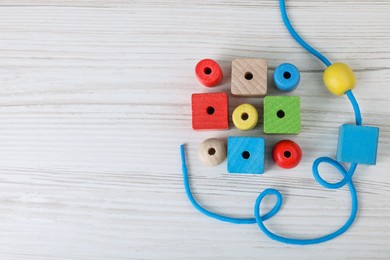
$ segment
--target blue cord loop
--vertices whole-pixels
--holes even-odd
[[[357,165],[356,163],[351,164],[349,171],[346,170],[340,163],[333,159],[328,157],[321,157],[319,158],[318,158],[313,162],[312,169],[313,176],[317,182],[325,188],[330,189],[337,189],[341,188],[352,180],[352,176],[354,175]],[[320,176],[318,168],[321,163],[326,163],[331,165],[335,167],[344,177],[342,180],[336,183],[330,183],[326,181]]]
[[[352,203],[350,216],[346,223],[340,228],[334,232],[318,238],[310,239],[298,239],[283,237],[272,232],[264,226],[264,221],[268,220],[278,213],[283,203],[283,198],[281,193],[275,189],[267,189],[260,193],[256,200],[254,207],[254,218],[235,218],[222,215],[209,211],[200,205],[193,196],[189,183],[188,172],[185,155],[185,147],[183,143],[180,147],[184,185],[188,199],[191,203],[198,211],[207,216],[221,221],[236,224],[255,224],[256,222],[261,231],[271,239],[282,243],[298,245],[305,245],[322,243],[330,240],[346,232],[355,220],[358,208],[358,203],[356,190],[352,181],[352,177],[356,168],[356,164],[353,164],[348,172],[336,161],[327,157],[318,158],[313,164],[313,174],[316,180],[324,187],[330,189],[337,189],[342,187],[346,184],[348,184],[351,195]],[[329,183],[320,177],[318,170],[320,163],[328,163],[336,167],[343,176],[343,180],[337,183]],[[275,196],[277,198],[276,203],[272,209],[267,213],[261,216],[261,203],[264,198],[271,195]]]
[[[312,169],[313,176],[317,182],[325,188],[330,189],[339,189],[347,184],[351,195],[351,212],[349,217],[345,224],[335,231],[321,237],[310,239],[300,239],[284,237],[271,232],[263,223],[277,214],[281,207],[283,202],[282,194],[277,189],[266,189],[258,195],[254,205],[254,218],[238,218],[230,217],[215,213],[208,210],[201,206],[196,200],[193,195],[190,187],[185,155],[185,147],[183,143],[180,147],[184,185],[188,199],[196,209],[205,215],[221,221],[237,224],[257,224],[261,231],[271,239],[283,243],[297,245],[306,245],[323,243],[339,236],[348,230],[353,223],[356,217],[358,209],[358,202],[356,190],[353,183],[352,178],[357,167],[357,163],[352,163],[348,171],[340,163],[333,159],[328,157],[322,157],[318,158],[313,162]],[[289,20],[287,14],[284,0],[279,0],[280,8],[284,24],[294,39],[304,48],[327,66],[331,65],[330,61],[323,55],[308,44],[302,39],[294,29]],[[343,177],[341,181],[335,183],[331,183],[325,180],[320,176],[319,167],[321,163],[326,163],[336,168]],[[362,119],[359,106],[351,90],[345,93],[349,99],[354,110],[356,125],[362,125]],[[261,216],[261,203],[266,196],[275,196],[277,200],[273,208],[267,213]]]
[[[262,192],[258,197],[255,203],[254,212],[258,227],[262,230],[263,233],[273,240],[283,243],[297,245],[306,245],[317,244],[325,242],[337,237],[347,231],[354,221],[356,217],[358,206],[358,202],[357,197],[356,190],[351,179],[348,183],[352,199],[352,208],[350,216],[346,223],[340,228],[334,232],[324,236],[318,238],[308,239],[297,239],[284,237],[276,234],[270,231],[265,226],[259,212],[261,211],[260,206],[263,198],[269,195],[275,195],[277,199],[277,205],[282,204],[282,196],[278,190],[272,189],[267,189]],[[348,178],[345,175],[344,178]]]

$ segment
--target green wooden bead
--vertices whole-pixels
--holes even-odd
[[[301,128],[300,117],[300,97],[296,96],[266,96],[264,99],[264,133],[271,134],[298,134]]]

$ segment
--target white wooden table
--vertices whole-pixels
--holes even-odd
[[[203,205],[215,211],[235,216],[252,216],[254,199],[265,188],[277,188],[283,193],[285,201],[282,211],[266,223],[270,229],[282,235],[306,238],[326,234],[340,227],[348,217],[350,209],[350,196],[347,189],[332,191],[324,189],[315,182],[311,173],[311,163],[319,156],[335,156],[339,124],[353,122],[352,109],[346,97],[335,98],[324,87],[322,81],[323,66],[293,41],[282,24],[276,0],[221,0],[197,1],[165,0],[94,1],[4,0],[0,2],[0,235],[0,259],[129,259],[133,258],[174,259],[190,258],[227,259],[344,259],[390,258],[390,148],[390,2],[386,0],[324,1],[291,0],[287,2],[291,19],[301,35],[331,59],[348,63],[356,73],[358,82],[354,93],[360,102],[364,123],[381,127],[377,166],[359,166],[354,179],[359,194],[360,210],[352,228],[340,238],[324,244],[305,247],[290,246],[271,241],[254,225],[241,226],[219,222],[201,215],[191,206],[184,193],[178,145],[187,143],[191,181],[196,196]],[[266,173],[260,176],[227,175],[226,162],[215,168],[202,167],[197,156],[197,148],[202,140],[212,137],[225,138],[230,135],[262,135],[262,123],[254,130],[244,133],[232,128],[228,131],[194,132],[191,128],[190,94],[197,92],[229,91],[231,60],[237,57],[263,57],[269,59],[270,77],[276,65],[285,62],[295,63],[301,69],[302,83],[292,94],[302,96],[302,133],[297,136],[267,136]],[[304,154],[303,162],[293,170],[281,170],[273,165],[269,155],[272,145],[283,138],[290,138],[301,144]],[[222,65],[225,76],[222,86],[210,90],[199,85],[193,73],[196,62],[205,57],[213,58]],[[251,102],[261,110],[262,99],[230,98],[230,109],[243,102]],[[325,166],[321,168],[326,179],[336,181],[341,177],[330,167]],[[270,94],[279,94],[270,83]]]

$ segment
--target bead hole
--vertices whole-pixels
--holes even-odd
[[[251,154],[247,151],[245,151],[242,153],[242,157],[245,159],[249,159],[250,155]]]
[[[253,78],[253,74],[250,72],[246,72],[245,75],[245,79],[250,80],[254,79]]]
[[[284,118],[285,114],[286,113],[282,110],[278,110],[277,113],[277,117],[280,118]]]
[[[211,115],[214,114],[215,110],[215,108],[211,106],[207,107],[207,114]]]
[[[291,77],[291,73],[287,71],[283,73],[283,77],[286,79],[290,79]]]
[[[214,148],[209,148],[208,150],[208,154],[211,156],[215,155],[216,151]]]
[[[249,115],[246,113],[244,113],[241,115],[241,119],[245,121],[249,118]]]
[[[285,158],[290,158],[291,156],[291,152],[289,151],[284,151],[284,153],[283,154]]]
[[[204,70],[203,70],[206,75],[208,75],[212,73],[212,69],[208,67],[205,67]]]

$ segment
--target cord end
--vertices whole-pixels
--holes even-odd
[[[185,144],[181,144],[180,147],[180,151],[182,164],[182,168],[183,172],[187,172],[186,160],[185,155]]]

